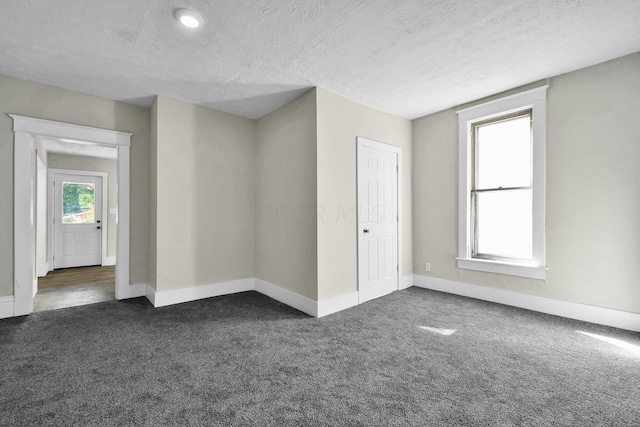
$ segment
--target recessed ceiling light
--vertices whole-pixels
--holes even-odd
[[[175,18],[179,21],[185,26],[189,28],[196,28],[200,26],[203,22],[203,18],[196,12],[189,9],[182,8],[174,10],[174,14]]]

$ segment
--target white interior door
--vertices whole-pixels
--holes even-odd
[[[358,249],[359,266],[358,281],[360,303],[388,294],[398,289],[398,162],[397,148],[374,142],[367,144],[365,139],[359,139],[358,150]]]
[[[96,176],[65,174],[55,173],[54,178],[54,212],[53,216],[54,236],[54,252],[53,257],[54,269],[95,265],[101,265],[102,261],[102,177]]]

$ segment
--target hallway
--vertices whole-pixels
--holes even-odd
[[[46,277],[38,278],[38,292],[34,299],[34,312],[44,311],[89,304],[115,299],[115,266],[93,266],[85,267],[62,269],[51,271]]]

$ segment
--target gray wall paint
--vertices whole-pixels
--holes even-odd
[[[110,213],[110,208],[117,208],[117,160],[52,153],[48,153],[49,164],[49,168],[76,170],[98,172],[104,172],[108,174],[107,187],[108,194],[107,217],[103,218],[103,222],[107,221],[107,231],[108,235],[107,246],[107,257],[116,257],[116,215]]]
[[[132,283],[145,283],[147,278],[148,233],[149,143],[149,110],[144,108],[40,84],[0,76],[0,195],[6,200],[13,200],[13,123],[8,113],[133,133],[131,152],[131,268],[130,277]],[[13,203],[0,204],[0,296],[13,295]]]
[[[156,290],[163,291],[254,277],[254,234],[256,130],[255,121],[159,96],[156,101],[157,125],[156,144],[157,206],[156,233],[157,243],[156,274]]]
[[[318,225],[318,299],[323,300],[357,291],[357,261],[356,170],[356,137],[360,136],[402,148],[403,172],[402,181],[403,210],[402,215],[403,261],[400,267],[400,276],[412,275],[412,222],[411,213],[412,199],[411,182],[412,130],[411,121],[370,108],[321,89],[317,89],[318,117]]]
[[[635,127],[640,106],[640,53],[550,79],[548,98],[547,174],[547,281],[541,281],[456,269],[457,237],[457,116],[452,109],[413,121],[413,145],[411,122],[368,108],[320,89],[306,95],[258,122],[164,98],[158,98],[150,115],[148,109],[0,76],[0,194],[13,200],[13,132],[9,113],[132,132],[132,231],[131,283],[152,282],[159,291],[257,276],[312,298],[324,299],[357,291],[357,271],[355,221],[343,214],[355,205],[355,136],[361,136],[403,147],[404,167],[404,257],[400,275],[424,274],[424,262],[431,262],[434,277],[640,313],[640,266],[637,262],[640,208],[640,181],[636,178],[640,156],[640,144]],[[270,270],[268,247],[285,247],[287,241],[271,234],[256,218],[256,205],[292,203],[307,204],[313,192],[313,95],[316,109],[315,197],[320,213],[316,225],[317,287],[313,291],[313,238],[299,239],[300,259],[285,275]],[[13,294],[13,205],[0,205],[0,296]],[[288,155],[309,163],[309,169],[281,168],[277,158]],[[308,233],[314,226],[312,221],[286,229]],[[274,267],[286,263],[285,256],[272,260]],[[148,252],[157,249],[152,262],[147,263]],[[288,180],[297,178],[299,182],[289,186]]]
[[[256,256],[255,267],[256,277],[312,299],[317,300],[316,178],[316,93],[314,89],[281,108],[258,120],[257,125],[258,134],[256,184]]]
[[[458,150],[457,115],[453,109],[419,119],[413,122],[414,138],[413,176],[414,184],[414,274],[424,275],[568,301],[640,313],[640,264],[637,259],[640,252],[640,180],[638,176],[640,161],[640,141],[637,130],[640,107],[640,53],[626,57],[552,78],[548,89],[547,142],[546,237],[547,276],[545,281],[458,269],[456,265],[457,245],[457,172]],[[424,262],[432,263],[432,273],[424,272]]]

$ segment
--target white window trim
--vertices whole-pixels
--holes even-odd
[[[546,271],[545,262],[545,184],[546,166],[546,92],[548,84],[540,87],[457,111],[459,118],[459,198],[458,268],[518,276],[544,280]],[[472,258],[471,253],[472,236],[471,231],[470,198],[471,190],[471,151],[473,142],[471,138],[471,123],[515,112],[527,108],[532,109],[533,193],[533,255],[531,263],[522,263]]]

